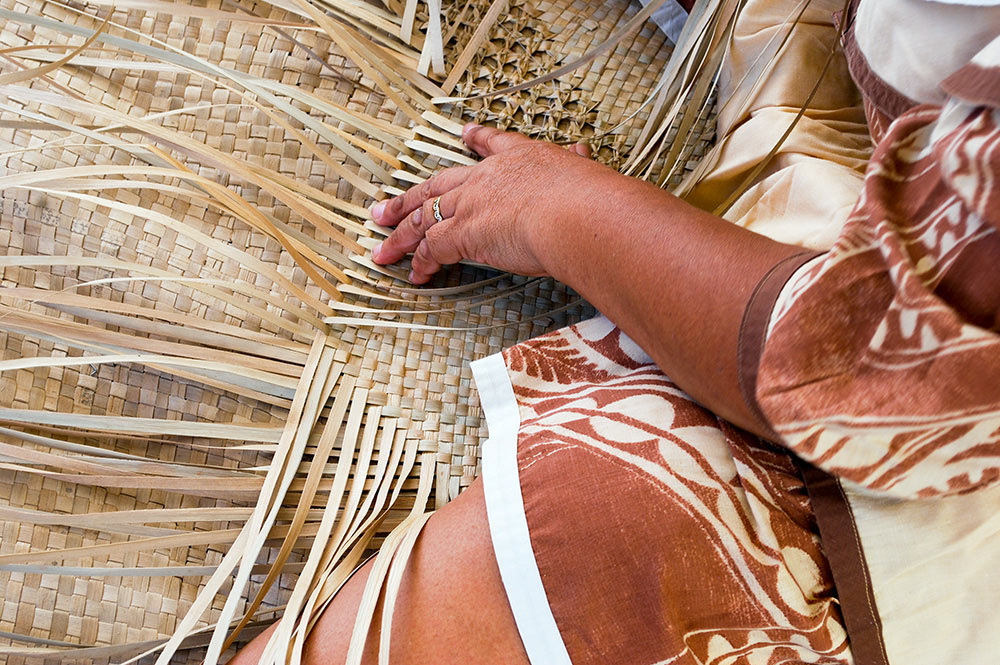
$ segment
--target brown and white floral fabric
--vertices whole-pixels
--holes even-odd
[[[484,489],[498,563],[532,663],[610,664],[795,663],[851,663],[846,636],[803,482],[791,454],[730,425],[691,400],[636,345],[603,316],[509,348],[499,363],[492,359],[473,365],[492,434],[484,450]],[[559,633],[547,635],[566,646],[539,644],[538,626],[553,619]],[[520,539],[512,537],[510,523],[524,514],[525,528]],[[544,589],[533,603],[525,598],[525,587],[533,584]],[[493,410],[503,401],[517,405],[503,416]],[[519,555],[530,560],[521,567],[515,562]],[[539,575],[531,581],[531,558]]]
[[[774,317],[759,369],[757,396],[762,410],[783,441],[803,457],[844,480],[905,499],[961,493],[1000,483],[1000,185],[1000,109],[955,105],[948,108],[925,106],[910,110],[894,122],[872,158],[861,199],[834,248],[790,280],[788,297]]]
[[[775,204],[771,185],[788,201],[808,200],[817,179],[784,178],[797,163],[822,172],[823,153],[837,150],[828,123],[811,123],[794,144],[786,162],[742,197],[736,221],[786,241],[829,250],[794,270],[776,270],[746,312],[747,341],[740,354],[745,396],[775,435],[772,445],[738,430],[691,401],[628,339],[603,317],[514,347],[475,366],[492,437],[484,450],[484,487],[495,552],[526,649],[535,665],[575,663],[777,664],[786,662],[921,665],[994,663],[1000,650],[1000,615],[993,606],[1000,589],[1000,186],[1000,0],[863,0],[845,46],[877,143],[849,212],[816,189],[836,213],[836,239],[829,248],[830,224],[813,224],[798,204]],[[934,56],[930,82],[907,81],[922,68],[895,53],[921,44],[935,37],[966,35],[978,45],[962,44],[964,64]],[[839,187],[850,189],[859,148],[852,128],[837,170]],[[718,184],[753,160],[724,154]],[[796,4],[750,0],[747,7],[778,13]],[[877,42],[897,49],[876,63],[863,46]],[[849,116],[843,94],[818,121]],[[921,17],[935,17],[934,30],[906,30]],[[972,15],[982,21],[964,32],[958,24]],[[755,144],[746,131],[729,148]],[[771,33],[738,27],[736,36]],[[879,30],[903,34],[880,41]]]
[[[814,505],[855,653],[866,662],[929,665],[943,662],[988,663],[1000,652],[1000,619],[991,604],[1000,592],[1000,341],[1000,38],[996,36],[965,65],[947,76],[938,86],[950,96],[943,106],[924,103],[902,112],[887,125],[869,165],[861,197],[833,249],[802,268],[783,288],[757,372],[756,398],[760,409],[785,445],[829,475],[815,477]],[[1000,34],[1000,11],[992,7],[979,17],[993,17],[992,35]]]

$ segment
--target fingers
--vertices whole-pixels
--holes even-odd
[[[463,129],[463,140],[467,146],[484,158],[524,144],[531,143],[532,140],[523,135],[511,132],[504,132],[494,128],[482,126],[469,122]]]
[[[590,158],[591,152],[589,146],[585,142],[581,142],[573,145],[568,148],[570,152],[581,156],[585,158]]]
[[[445,169],[421,183],[412,187],[401,195],[375,204],[371,209],[372,219],[381,226],[394,226],[398,224],[426,202],[454,189],[463,183],[469,175],[471,167],[464,166]]]
[[[435,199],[428,199],[419,207],[414,210],[402,221],[388,238],[373,249],[372,258],[377,264],[387,264],[394,263],[416,249],[431,228],[436,222],[433,212],[433,203]],[[454,216],[459,196],[458,190],[450,190],[440,196],[440,210],[443,220]]]
[[[416,248],[411,264],[411,270],[409,276],[411,283],[418,285],[428,282],[435,273],[444,265],[456,263],[463,258],[457,247],[449,237],[452,225],[448,219],[442,223],[438,223],[430,228],[423,239]]]
[[[463,128],[463,142],[481,156],[486,157],[533,141],[527,137],[513,132],[505,132],[494,128],[482,126],[470,122]],[[568,147],[569,152],[588,158],[591,156],[589,145],[581,142]]]

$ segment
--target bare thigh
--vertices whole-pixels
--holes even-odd
[[[394,665],[468,665],[527,665],[528,661],[519,637],[500,577],[489,534],[481,481],[477,479],[468,490],[431,517],[417,541],[404,575],[393,618],[390,663]],[[307,641],[304,656],[304,665],[332,665],[344,663],[357,610],[371,566],[370,561],[350,579],[324,612]],[[251,665],[257,663],[271,630],[257,638],[236,655],[229,665]],[[377,663],[378,626],[382,612],[379,606],[366,648],[364,664]]]

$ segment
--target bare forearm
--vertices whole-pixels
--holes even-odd
[[[647,183],[623,178],[615,184],[619,195],[593,199],[590,218],[573,222],[573,228],[539,227],[537,251],[549,273],[573,287],[637,342],[680,387],[721,416],[760,435],[764,432],[745,404],[740,392],[737,357],[741,322],[750,296],[761,278],[778,262],[803,251],[745,230],[695,208]]]

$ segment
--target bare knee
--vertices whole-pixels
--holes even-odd
[[[405,570],[393,614],[390,653],[391,665],[440,665],[476,663],[480,665],[515,665],[528,663],[501,581],[490,539],[481,482],[477,480],[469,489],[430,518],[416,543]],[[307,665],[331,665],[345,661],[360,601],[371,567],[370,562],[351,578],[326,609],[307,640],[303,661]],[[367,639],[363,663],[376,664],[383,603],[381,599]],[[232,665],[249,665],[258,661],[266,636],[253,642],[232,661]]]
[[[393,621],[391,659],[392,664],[428,664],[469,663],[514,665],[528,662],[504,590],[492,548],[481,481],[477,480],[468,490],[432,517],[418,541],[405,574]]]

